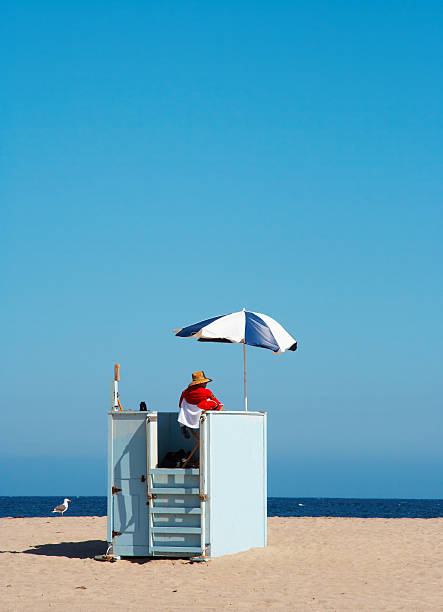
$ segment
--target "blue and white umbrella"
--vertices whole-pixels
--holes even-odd
[[[244,369],[244,384],[245,410],[247,410],[246,365],[246,345],[269,349],[278,354],[282,353],[287,350],[293,351],[297,350],[297,342],[279,323],[269,316],[243,309],[242,311],[225,315],[214,317],[174,331],[177,337],[194,338],[200,341],[214,342],[243,343]]]

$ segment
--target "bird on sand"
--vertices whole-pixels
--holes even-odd
[[[62,504],[59,505],[55,507],[52,511],[52,513],[57,513],[55,512],[61,513],[62,516],[64,513],[68,508],[68,502],[72,501],[71,500],[67,498],[65,498]]]

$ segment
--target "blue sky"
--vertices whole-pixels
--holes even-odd
[[[0,39],[5,65],[2,87],[0,194],[2,205],[2,427],[0,432],[3,495],[105,495],[107,414],[114,361],[121,363],[121,401],[129,409],[145,399],[150,409],[172,410],[192,371],[203,368],[214,380],[212,388],[228,409],[242,408],[242,347],[203,344],[175,338],[171,330],[205,318],[246,308],[274,316],[299,340],[299,351],[276,356],[267,350],[248,349],[249,409],[269,410],[269,494],[282,496],[443,497],[442,324],[442,42],[443,8],[438,2],[305,3],[297,2],[79,2],[4,3]]]

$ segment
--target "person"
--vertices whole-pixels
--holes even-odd
[[[203,371],[192,372],[192,380],[187,387],[181,394],[179,404],[180,409],[178,419],[183,431],[184,436],[189,438],[189,433],[186,428],[199,429],[201,411],[216,410],[220,410],[223,405],[213,394],[210,390],[206,388],[208,382],[213,380],[206,377]]]

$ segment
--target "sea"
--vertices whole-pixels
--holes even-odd
[[[333,517],[388,518],[430,518],[443,517],[443,499],[395,499],[307,498],[269,497],[267,501],[268,517]],[[55,516],[50,511],[64,500],[60,497],[0,497],[0,517],[38,517]],[[70,498],[71,502],[65,516],[105,516],[107,512],[107,501],[105,496],[79,496]]]

